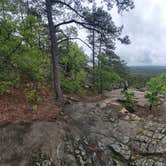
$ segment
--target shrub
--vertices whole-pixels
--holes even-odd
[[[113,71],[102,69],[95,69],[93,72],[94,80],[94,84],[95,88],[101,92],[103,91],[101,90],[111,90],[113,85],[119,82],[120,82],[121,79],[120,78],[118,74],[117,74]]]
[[[11,81],[4,81],[0,82],[0,93],[3,94],[9,94],[11,89],[13,85]]]
[[[121,80],[121,79],[117,72],[114,70],[112,62],[109,57],[110,56],[104,53],[101,53],[98,57],[98,63],[92,73],[93,80],[93,84],[94,84],[96,90],[100,93],[102,93],[104,89],[105,90],[111,90],[113,85],[120,82]]]
[[[145,94],[145,98],[147,98],[150,104],[149,110],[152,110],[152,107],[159,103],[160,99],[157,92],[149,92]]]
[[[87,58],[82,49],[75,43],[70,43],[68,52],[67,53],[65,52],[60,56],[61,70],[61,74],[62,86],[66,91],[71,92],[82,92],[83,88],[82,89],[84,82],[85,84],[86,77],[86,73],[84,69],[85,65],[87,61]]]
[[[125,107],[128,111],[132,113],[135,112],[134,106],[135,106],[133,99],[134,95],[134,93],[130,92],[132,93],[125,91],[124,94],[126,100],[125,103]]]
[[[147,86],[149,90],[149,91],[154,92],[154,91],[159,94],[166,94],[166,73],[164,73],[160,75],[151,79],[147,84]]]
[[[32,83],[27,83],[25,88],[24,90],[26,97],[29,102],[33,102],[38,103],[42,102],[44,98],[43,97],[46,91],[46,86],[41,83],[34,83],[36,84]]]
[[[36,112],[38,108],[38,106],[37,105],[33,105],[32,108],[33,111]]]
[[[147,85],[149,92],[145,94],[145,98],[147,98],[150,104],[150,105],[149,109],[152,110],[153,106],[157,105],[158,103],[159,105],[160,99],[159,94],[166,94],[166,73],[164,74],[162,74],[156,77],[151,79],[147,84]]]
[[[8,79],[6,80],[1,81],[0,84],[0,93],[3,94],[9,94],[10,93],[12,88],[19,88],[20,86],[20,77],[17,75],[16,74],[14,79],[13,77],[13,81],[8,75]]]
[[[83,91],[83,87],[82,89],[85,80],[86,78],[86,74],[84,70],[80,70],[77,74],[71,74],[70,77],[67,78],[63,80],[62,85],[62,86],[66,91],[74,93],[74,92],[78,92],[82,93]]]
[[[24,53],[21,55],[18,54],[13,57],[12,60],[15,65],[16,63],[17,69],[19,73],[23,80],[24,79],[25,79],[29,81],[42,81],[48,79],[48,75],[50,75],[50,62],[48,57],[46,54],[42,53],[42,51],[35,48],[30,49],[24,48],[23,51]]]

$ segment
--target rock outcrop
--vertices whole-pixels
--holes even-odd
[[[122,109],[122,111],[118,111],[111,106],[108,101],[106,102],[83,103],[79,102],[71,105],[67,105],[64,109],[64,117],[58,119],[54,121],[46,122],[35,122],[27,124],[11,124],[0,126],[0,166],[80,166],[166,166],[166,125],[151,121],[147,121],[127,112]]]

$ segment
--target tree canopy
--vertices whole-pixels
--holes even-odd
[[[11,85],[5,87],[16,87],[9,83],[16,79],[17,85],[27,81],[53,81],[54,85],[54,91],[59,101],[63,104],[63,93],[60,86],[67,88],[69,84],[76,84],[73,82],[75,78],[78,85],[76,89],[80,88],[87,78],[84,70],[85,66],[89,66],[89,59],[78,45],[71,40],[79,40],[85,44],[93,50],[94,62],[97,64],[95,70],[102,70],[98,73],[103,73],[101,77],[110,79],[105,75],[109,74],[112,78],[116,73],[118,78],[120,77],[120,73],[123,69],[120,71],[115,71],[119,68],[124,68],[123,62],[119,59],[116,63],[108,58],[108,51],[112,52],[115,47],[115,41],[119,40],[123,43],[128,44],[129,40],[128,36],[124,37],[121,37],[123,26],[117,27],[113,21],[109,11],[116,5],[119,13],[124,11],[128,11],[134,7],[134,4],[132,0],[110,0],[112,1],[102,0],[101,3],[103,6],[107,6],[107,10],[94,4],[98,1],[84,0],[43,0],[39,1],[33,0],[2,0],[0,3],[0,42],[1,46],[0,51],[0,72],[1,84]],[[83,28],[94,34],[88,43],[79,38],[77,32],[77,28]],[[105,74],[106,67],[110,65],[110,69]],[[107,60],[110,64],[105,65],[105,60]],[[96,42],[94,46],[91,41]],[[103,67],[101,68],[101,63]]]

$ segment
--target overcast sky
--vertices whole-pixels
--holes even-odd
[[[116,23],[118,25],[124,25],[124,29],[123,34],[125,35],[129,35],[132,43],[130,45],[126,46],[117,43],[116,47],[116,52],[120,57],[126,61],[128,65],[166,65],[166,0],[134,0],[135,2],[135,9],[127,13],[127,12],[123,13],[123,15],[118,15],[116,9],[113,9],[112,14],[113,19]]]
[[[164,0],[135,0],[135,8],[134,10],[127,13],[123,14],[123,16],[118,16],[116,10],[113,11],[113,17],[115,21],[119,24],[123,24],[124,26],[124,34],[128,34],[129,35],[132,42],[131,45],[127,46],[122,46],[124,45],[117,44],[117,48],[116,52],[120,55],[122,59],[126,60],[126,62],[130,65],[166,65],[166,1]]]

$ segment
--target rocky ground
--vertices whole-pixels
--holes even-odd
[[[44,122],[45,121],[40,122],[38,121],[29,123],[7,124],[0,127],[0,166],[81,166],[166,166],[166,123],[140,117],[135,114],[131,114],[124,109],[122,105],[117,102],[121,96],[114,92],[107,92],[107,98],[101,101],[95,102],[77,102],[65,106],[64,110],[64,115],[55,120]]]
[[[154,109],[150,110],[149,109],[149,103],[147,99],[146,100],[144,96],[146,92],[147,91],[141,91],[134,89],[129,89],[129,92],[133,92],[134,93],[134,97],[133,99],[135,103],[135,114],[140,117],[148,121],[150,120],[153,121],[166,124],[166,97],[165,95],[161,95],[161,104],[158,105],[152,108]],[[104,94],[108,99],[111,102],[109,103],[114,103],[120,105],[117,103],[121,103],[122,106],[125,100],[122,94],[120,89],[118,89],[110,92],[109,91],[105,91]],[[117,109],[119,110],[118,106]]]

